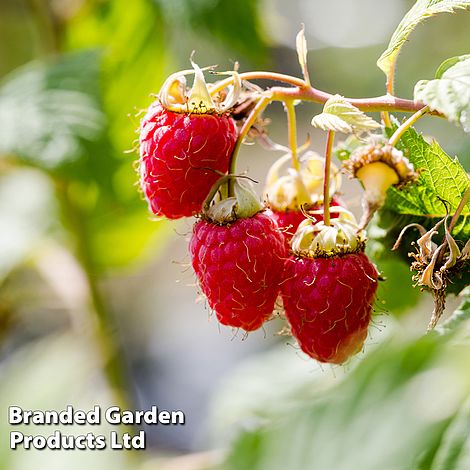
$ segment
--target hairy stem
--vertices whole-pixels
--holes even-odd
[[[400,126],[396,130],[389,140],[389,145],[396,146],[403,134],[417,121],[425,114],[429,111],[429,106],[424,106],[409,118]]]
[[[291,159],[293,168],[297,171],[297,196],[299,204],[310,203],[311,199],[305,186],[303,179],[302,180],[301,168],[298,156],[297,139],[296,118],[294,102],[290,100],[284,103],[288,119],[288,134],[289,146],[291,153]]]
[[[288,134],[289,146],[291,151],[292,165],[294,169],[298,172],[300,172],[300,165],[298,157],[297,148],[297,143],[296,120],[295,107],[293,101],[292,100],[284,102],[287,114],[288,120]]]
[[[239,78],[246,81],[259,79],[276,81],[291,85],[291,87],[281,87],[277,86],[269,89],[272,100],[281,101],[286,101],[290,99],[313,102],[323,104],[334,95],[307,85],[302,79],[282,74],[267,72],[257,72],[248,72],[239,74]],[[347,102],[352,104],[363,111],[370,112],[379,112],[383,111],[392,112],[415,112],[423,108],[423,104],[410,100],[398,98],[392,95],[388,95],[370,98],[345,98]],[[233,76],[217,83],[211,90],[211,95],[214,95],[233,83]],[[441,116],[438,112],[433,111],[431,114]]]
[[[392,127],[389,111],[382,111],[381,114],[381,118],[385,126],[385,127],[390,128]]]
[[[297,87],[304,88],[306,85],[303,79],[283,74],[272,72],[255,71],[253,72],[247,72],[239,74],[239,78],[246,81],[253,80],[270,80],[287,84]],[[214,95],[221,91],[233,83],[234,79],[232,76],[219,82],[214,84],[210,91],[210,95]]]
[[[230,179],[230,175],[223,175],[214,184],[208,194],[203,204],[204,211],[207,211],[210,207],[211,202],[214,198],[217,193],[221,189],[222,185],[226,184]]]
[[[328,131],[327,142],[326,147],[324,169],[323,199],[323,214],[324,224],[329,227],[330,224],[330,172],[332,152],[333,145],[335,133],[334,131]]]
[[[236,143],[231,157],[230,168],[229,173],[232,175],[236,174],[236,168],[237,160],[240,148],[250,129],[256,121],[259,116],[272,100],[269,95],[265,94],[260,99],[247,118],[243,125],[241,129]],[[233,196],[234,181],[232,177],[229,181],[229,188],[228,195]]]
[[[468,202],[470,199],[470,185],[465,192],[453,216],[449,225],[449,233],[451,233],[456,224],[458,219],[462,212],[465,206]]]

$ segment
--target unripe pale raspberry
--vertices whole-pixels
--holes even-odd
[[[285,270],[285,280],[282,285],[282,295],[286,317],[290,324],[292,333],[305,353],[321,362],[341,364],[353,355],[360,351],[367,336],[368,327],[371,319],[372,306],[377,288],[378,272],[363,252],[327,257],[310,258],[293,256],[286,261]]]
[[[202,205],[214,183],[228,171],[230,159],[237,137],[237,132],[234,120],[226,115],[177,113],[165,109],[157,100],[149,108],[147,113],[140,123],[140,183],[151,210],[154,214],[172,219],[190,216],[201,212]]]
[[[250,218],[241,218],[230,224],[219,225],[203,220],[196,223],[189,246],[193,267],[202,291],[206,295],[209,305],[215,312],[220,323],[250,331],[258,329],[272,314],[275,302],[280,290],[286,253],[283,237],[274,221],[264,213],[260,212]]]

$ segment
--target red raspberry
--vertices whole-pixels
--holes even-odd
[[[201,211],[202,205],[214,183],[220,178],[220,174],[228,171],[230,159],[237,137],[236,125],[232,118],[224,115],[210,114],[195,114],[175,113],[164,108],[157,100],[150,107],[141,122],[140,135],[140,183],[149,204],[151,211],[157,215],[175,219],[196,214]]]
[[[275,301],[279,293],[286,253],[286,249],[281,233],[273,220],[263,212],[259,212],[250,218],[242,218],[229,225],[219,225],[203,220],[196,223],[189,246],[193,267],[203,292],[207,297],[209,305],[216,313],[218,319],[222,324],[250,331],[258,329],[272,314]]]
[[[281,211],[274,209],[269,209],[267,212],[277,223],[283,234],[288,244],[296,231],[300,223],[306,219],[305,215],[299,210],[294,210],[286,209],[285,211]],[[311,216],[316,222],[323,221],[323,214],[311,214]],[[338,206],[342,205],[334,196],[330,203],[330,207]],[[337,218],[339,214],[334,212],[330,213],[331,218]],[[312,210],[317,210],[322,209],[323,205],[319,205],[316,207],[310,209]]]
[[[371,317],[372,306],[377,287],[378,272],[364,253],[353,253],[326,258],[315,258],[293,257],[286,260],[285,273],[285,281],[282,286],[282,295],[286,316],[291,326],[293,336],[297,339],[302,350],[317,361],[339,364],[344,362],[350,357],[360,351],[367,336],[367,332]]]

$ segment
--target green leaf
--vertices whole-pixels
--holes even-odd
[[[427,336],[418,341],[397,339],[404,334],[400,331],[394,340],[387,341],[373,351],[337,386],[313,400],[298,401],[298,395],[308,396],[300,387],[295,394],[284,398],[280,405],[287,409],[283,417],[275,416],[255,434],[251,427],[249,435],[243,434],[233,448],[222,468],[228,470],[247,468],[252,470],[309,469],[361,470],[430,468],[418,465],[426,454],[432,454],[438,448],[454,420],[464,409],[470,390],[470,379],[468,372],[470,349],[467,345],[449,346],[442,336]],[[283,370],[278,368],[278,374],[283,374]],[[467,468],[463,466],[446,468]],[[243,467],[237,466],[243,461]]]
[[[446,209],[452,214],[457,208],[469,184],[469,178],[457,158],[453,159],[443,151],[436,141],[429,143],[411,127],[404,133],[397,146],[411,162],[420,175],[417,182],[399,190],[395,188],[389,189],[384,207],[396,213],[424,217],[440,218],[446,215]],[[461,220],[452,234],[462,236],[465,240],[470,234],[469,224],[465,223],[470,216],[470,203],[463,208]],[[394,129],[387,129],[388,134]]]
[[[72,18],[67,28],[67,47],[77,49],[101,47],[103,51],[102,72],[101,76],[103,100],[103,107],[109,122],[108,135],[87,147],[86,157],[77,164],[67,166],[67,180],[73,182],[69,189],[73,204],[79,207],[81,221],[96,273],[118,268],[128,269],[137,263],[149,261],[169,238],[170,228],[166,221],[152,222],[146,203],[137,188],[138,177],[133,168],[137,154],[123,154],[135,144],[140,117],[135,116],[137,110],[148,106],[151,100],[150,93],[157,93],[159,86],[172,68],[165,19],[161,6],[152,0],[134,0],[130,8],[128,0],[114,0],[108,3],[94,2],[86,5]]]
[[[439,446],[430,466],[430,470],[440,470],[459,469],[463,470],[469,467],[470,463],[470,398],[462,407],[458,414],[449,426],[442,438]]]
[[[421,299],[421,295],[418,289],[413,287],[412,274],[407,263],[396,255],[390,254],[377,261],[378,268],[386,281],[379,283],[377,298],[377,311],[384,311],[393,315],[398,316],[405,312],[409,312]],[[377,259],[372,258],[374,262]],[[400,295],[396,294],[400,291]]]
[[[460,62],[470,59],[470,54],[466,54],[466,55],[457,56],[447,59],[443,62],[441,64],[436,72],[435,78],[440,79],[438,78],[442,78],[443,75],[447,70],[455,65]]]
[[[464,322],[469,322],[470,318],[470,287],[468,287],[462,292],[461,297],[463,297],[462,303],[460,305],[444,323],[435,330],[443,335],[444,334],[455,332]]]
[[[18,156],[27,161],[43,168],[51,169],[79,158],[83,155],[86,142],[96,141],[105,130],[105,118],[100,108],[99,99],[99,55],[95,52],[82,52],[61,57],[48,63],[36,62],[27,65],[15,71],[3,81],[0,87],[0,154]]]
[[[140,117],[136,116],[137,111],[148,106],[152,100],[149,95],[153,93],[158,93],[159,87],[173,67],[169,57],[168,38],[165,25],[170,23],[166,22],[159,5],[151,0],[134,0],[130,9],[128,0],[114,0],[108,3],[93,2],[84,6],[82,14],[77,15],[69,25],[67,31],[68,47],[78,49],[99,47],[104,49],[102,71],[104,108],[109,118],[109,132],[113,145],[120,153],[131,148],[137,136],[135,132],[139,125]]]
[[[426,19],[440,13],[451,13],[459,9],[464,9],[470,6],[470,0],[418,0],[408,12],[402,20],[393,34],[387,48],[382,54],[377,62],[378,67],[388,76],[394,69],[397,58],[403,44],[407,41],[409,36],[417,25]]]
[[[351,154],[359,147],[364,143],[355,135],[350,135],[343,141],[339,142],[337,146],[333,150],[334,155],[341,161],[349,160]]]
[[[313,117],[311,122],[312,126],[319,128],[326,131],[331,131],[340,132],[348,134],[366,131],[376,129],[382,126],[339,95],[333,95],[325,104],[322,113]]]
[[[470,132],[470,55],[466,55],[446,60],[440,67],[436,74],[437,79],[431,80],[421,80],[415,85],[414,94],[415,101],[419,101],[424,103],[429,106],[431,110],[435,110],[443,114],[451,121],[463,127],[465,132]]]
[[[164,0],[156,0],[163,10],[167,24],[181,28],[190,29],[198,35],[206,36],[210,41],[218,41],[231,50],[242,54],[251,59],[259,62],[266,60],[266,43],[263,33],[262,19],[263,5],[257,0],[239,0],[235,1],[215,0],[174,0],[170,1]]]

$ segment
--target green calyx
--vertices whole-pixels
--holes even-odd
[[[311,258],[324,257],[339,256],[347,254],[360,252],[364,250],[366,239],[365,231],[360,229],[352,213],[344,209],[339,209],[340,214],[338,218],[332,219],[330,225],[326,225],[323,221],[318,222],[308,219],[302,222],[299,226],[292,240],[291,244],[293,253],[299,256]]]
[[[251,184],[236,179],[234,183],[234,196],[222,199],[214,203],[205,209],[203,213],[203,217],[212,222],[221,225],[232,223],[241,218],[249,218],[261,211],[263,207]]]

